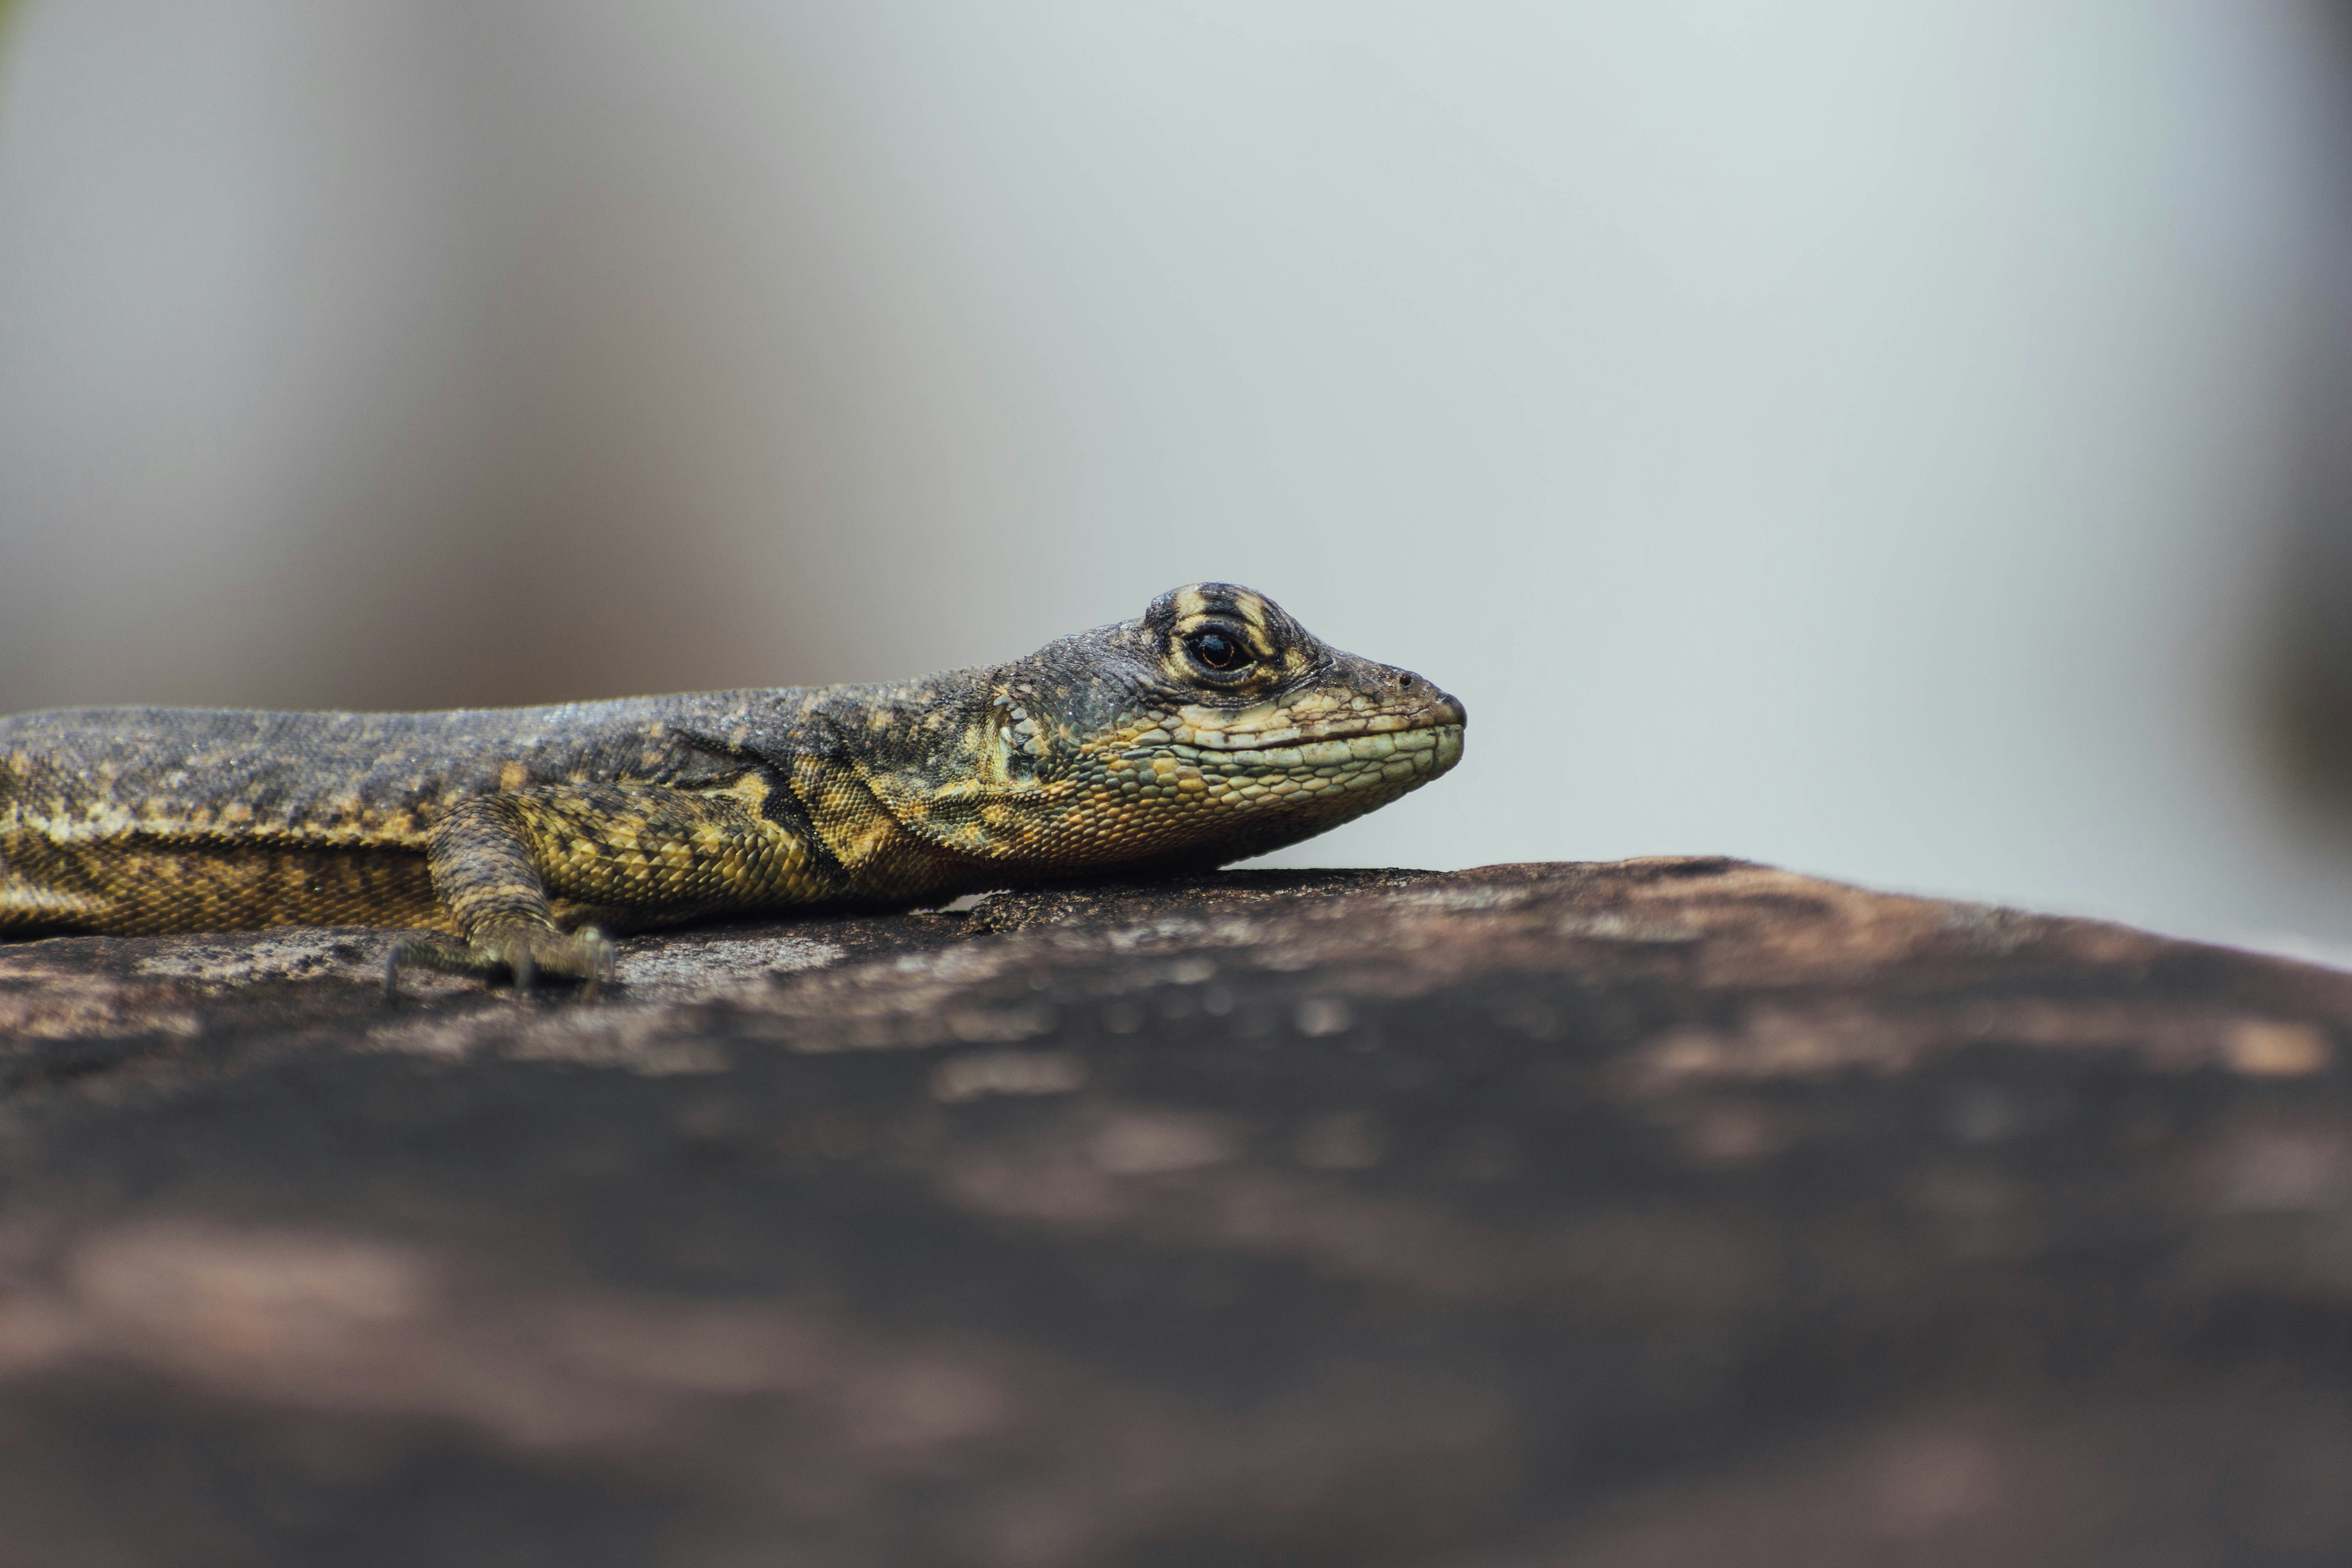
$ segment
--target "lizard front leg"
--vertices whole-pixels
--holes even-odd
[[[465,940],[411,939],[394,947],[386,963],[388,994],[403,964],[510,977],[526,989],[541,974],[565,975],[594,985],[613,973],[612,944],[594,924],[566,931],[562,914],[592,910],[620,925],[656,926],[714,912],[811,902],[836,890],[829,862],[803,830],[771,818],[765,808],[773,784],[756,773],[709,789],[640,784],[596,784],[541,786],[475,798],[450,810],[431,831],[426,853],[434,891]]]

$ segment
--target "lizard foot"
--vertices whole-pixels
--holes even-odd
[[[587,926],[570,933],[538,927],[505,926],[483,930],[465,942],[443,937],[414,937],[396,942],[386,954],[383,986],[387,1000],[397,1000],[399,971],[407,966],[491,978],[509,976],[518,993],[529,993],[544,975],[581,981],[584,996],[594,998],[605,983],[617,980],[616,949],[599,929]]]

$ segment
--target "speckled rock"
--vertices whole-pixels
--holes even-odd
[[[1729,860],[1682,859],[1421,872],[1256,873],[995,895],[966,911],[742,924],[632,940],[617,996],[513,998],[430,975],[386,1005],[371,931],[31,942],[0,947],[0,1552],[9,1564],[1106,1564],[2337,1563],[2352,1545],[2352,975],[2085,922],[1875,894]]]

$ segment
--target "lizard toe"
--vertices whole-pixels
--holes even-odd
[[[490,928],[475,933],[469,944],[473,952],[490,965],[505,969],[518,991],[530,991],[541,979],[551,976],[581,982],[592,995],[611,974],[614,964],[613,943],[598,930],[591,926],[568,933],[539,927]]]

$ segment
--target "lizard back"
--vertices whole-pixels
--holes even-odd
[[[461,801],[542,784],[635,780],[694,784],[741,771],[744,763],[697,738],[742,732],[755,713],[765,731],[789,726],[814,693],[782,689],[491,710],[369,713],[129,708],[63,710],[0,718],[0,929],[83,928],[130,933],[300,923],[446,927],[425,868],[425,846],[433,824]]]

